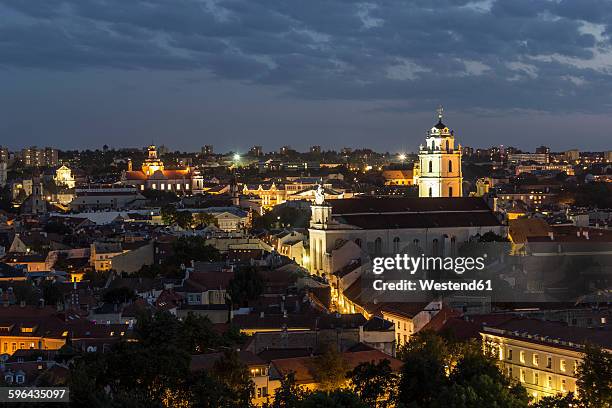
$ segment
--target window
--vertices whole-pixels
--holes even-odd
[[[25,378],[24,375],[16,375],[16,382],[19,384],[23,384],[25,382]]]
[[[576,360],[574,360],[574,369],[573,367],[574,374],[577,374],[578,368],[578,361]]]
[[[538,372],[534,372],[534,383],[535,385],[539,385],[539,374]]]
[[[525,382],[525,371],[524,369],[520,369],[520,382]]]
[[[511,366],[509,366],[507,372],[508,370],[508,376],[511,380],[512,378],[513,370]]]
[[[433,194],[432,187],[429,187],[429,197],[433,197]]]
[[[374,242],[374,251],[376,255],[380,255],[382,252],[382,240],[379,236]]]
[[[399,252],[400,239],[399,237],[395,237],[393,240],[393,251],[397,253],[398,252]]]
[[[513,350],[510,348],[508,348],[507,355],[508,353],[508,358],[506,359],[511,360],[512,360],[513,356]]]
[[[549,375],[547,378],[547,386],[548,388],[552,388],[553,383],[552,376]]]
[[[561,384],[561,391],[564,392],[566,391],[566,380],[564,379],[562,379]]]
[[[452,160],[449,160],[448,165],[448,172],[451,173],[453,171]]]
[[[535,353],[533,355],[532,361],[534,366],[538,366],[539,364],[539,355]]]
[[[453,197],[453,188],[451,187],[450,186],[448,190],[449,192],[449,197]]]
[[[430,173],[433,172],[433,163],[430,159],[429,164],[429,171]]]
[[[519,358],[521,363],[525,363],[525,353],[524,351],[520,351],[520,356]]]
[[[563,372],[567,371],[566,370],[566,361],[562,359],[561,361],[560,359],[560,370]]]
[[[547,356],[547,363],[546,368],[551,369],[552,367],[552,358],[551,356]]]

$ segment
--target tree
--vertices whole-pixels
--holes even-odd
[[[280,228],[284,226],[289,226],[297,228],[302,228],[307,227],[310,219],[310,210],[293,208],[294,207],[284,206],[278,206],[263,215],[263,216],[255,218],[253,222],[255,228],[262,228],[269,229]]]
[[[179,226],[184,229],[190,228],[192,224],[193,221],[191,212],[187,211],[178,211],[176,214],[175,219],[175,223]]]
[[[0,210],[2,210],[8,212],[12,212],[15,210],[12,204],[12,199],[10,187],[8,185],[1,187],[0,188]]]
[[[162,207],[160,211],[160,214],[164,223],[169,225],[173,225],[175,224],[185,229],[191,227],[193,221],[191,212],[187,211],[178,211],[174,205],[169,204]]]
[[[501,236],[491,231],[489,231],[480,236],[478,242],[509,242],[509,238]]]
[[[215,379],[223,385],[227,392],[223,396],[221,406],[241,408],[250,406],[251,399],[254,394],[254,385],[246,366],[239,360],[237,352],[233,350],[229,350],[224,353],[223,357],[214,363],[211,371]]]
[[[511,408],[525,408],[530,399],[522,385],[511,383],[498,368],[494,359],[474,343],[453,344],[432,332],[418,332],[400,351],[404,364],[399,390],[399,401],[406,406],[436,408],[448,407],[467,408],[488,407]]]
[[[203,353],[214,347],[219,346],[222,340],[218,334],[214,331],[212,322],[206,317],[196,315],[190,312],[184,320],[182,326],[181,338],[183,343],[183,347],[191,353]]]
[[[398,400],[407,406],[413,402],[417,406],[429,406],[440,390],[448,384],[446,371],[450,364],[450,358],[446,342],[434,333],[426,330],[415,334],[400,350],[398,354],[404,363],[400,383]]]
[[[598,346],[592,345],[587,345],[582,363],[578,366],[577,377],[577,384],[579,391],[579,399],[585,408],[598,408],[603,407],[607,408],[612,407],[612,355]]]
[[[361,363],[346,375],[351,381],[351,388],[360,398],[365,403],[372,407],[382,407],[391,406],[397,389],[398,378],[392,371],[389,360],[385,359],[375,363],[371,362]]]
[[[527,406],[530,399],[525,389],[521,385],[511,383],[498,368],[494,359],[490,356],[483,353],[477,349],[469,348],[460,359],[450,375],[450,383],[434,398],[432,407],[444,407],[448,406],[459,407],[473,407],[490,406],[512,408],[523,408]]]
[[[275,391],[273,403],[271,404],[269,408],[297,408],[306,395],[306,391],[300,386],[295,384],[295,372],[291,372],[283,377],[280,382],[280,387]]]
[[[573,393],[569,393],[564,395],[559,394],[555,396],[548,396],[541,398],[538,402],[533,405],[533,408],[566,408],[579,407],[579,401],[575,397]]]
[[[263,281],[258,273],[256,268],[252,267],[244,267],[236,270],[234,277],[230,280],[227,293],[229,298],[229,302],[233,305],[238,303],[247,304],[249,300],[257,299],[263,291]]]
[[[127,303],[136,299],[136,294],[133,289],[125,286],[110,289],[104,292],[103,297],[103,301],[107,303]]]
[[[47,305],[55,305],[58,303],[63,302],[63,295],[61,291],[55,283],[55,282],[49,280],[45,280],[40,284],[40,288],[42,292],[42,297]]]
[[[164,224],[171,225],[175,223],[177,211],[176,207],[173,205],[168,204],[168,205],[163,206],[160,211],[161,218],[164,223]]]
[[[340,388],[345,385],[346,381],[347,365],[341,353],[340,354],[334,346],[327,346],[325,351],[314,359],[315,371],[315,377],[321,390],[334,390]]]
[[[335,390],[331,391],[318,391],[307,394],[305,398],[299,403],[298,408],[319,408],[323,407],[328,408],[369,408],[370,406],[358,398],[358,396],[347,390]]]
[[[204,261],[213,262],[221,259],[221,255],[217,249],[209,245],[207,245],[205,239],[199,236],[195,236],[193,237],[182,237],[176,240],[173,244],[173,256],[169,257],[166,262],[171,265],[178,266],[192,261]]]
[[[193,224],[197,226],[202,226],[217,225],[217,220],[213,215],[208,213],[201,212],[199,213],[194,213],[193,216]]]

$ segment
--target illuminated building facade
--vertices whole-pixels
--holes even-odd
[[[442,108],[438,108],[438,123],[427,132],[426,143],[420,146],[419,155],[419,165],[420,173],[418,179],[419,193],[419,197],[462,197],[461,144],[455,150],[454,132],[447,127],[442,121]]]
[[[202,192],[204,180],[198,170],[193,170],[188,166],[181,169],[166,169],[163,162],[158,156],[158,152],[156,146],[152,145],[147,148],[148,155],[142,165],[140,170],[132,170],[131,161],[128,164],[128,170],[123,173],[122,178],[122,184],[127,185],[133,185],[142,190],[150,189],[173,192],[177,194],[189,194]]]
[[[481,333],[484,348],[494,353],[498,360],[498,364],[506,376],[522,384],[536,401],[542,397],[569,393],[580,394],[576,382],[578,368],[582,362],[586,342],[596,344],[609,352],[612,348],[612,340],[606,331],[566,326],[562,324],[534,319],[514,318],[502,323],[484,327]]]

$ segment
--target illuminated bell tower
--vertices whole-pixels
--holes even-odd
[[[148,156],[145,160],[142,165],[142,171],[148,176],[152,176],[157,170],[164,171],[164,165],[162,161],[158,157],[156,146],[152,145],[148,147]]]
[[[418,179],[419,193],[419,197],[462,197],[462,189],[461,150],[461,144],[455,150],[454,132],[447,127],[442,121],[443,107],[438,107],[438,123],[427,132],[425,145],[420,145],[419,156],[419,165],[420,173]]]

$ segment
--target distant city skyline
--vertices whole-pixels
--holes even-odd
[[[204,144],[213,144],[218,151],[245,151],[255,143],[271,151],[288,144],[302,151],[315,144],[326,148],[369,147],[380,152],[416,151],[425,131],[434,123],[437,104],[445,105],[447,124],[456,131],[458,143],[469,146],[513,145],[527,151],[544,144],[556,151],[574,149],[596,151],[611,150],[612,108],[612,2],[592,0],[587,5],[574,1],[536,1],[468,0],[431,2],[390,0],[355,3],[340,0],[299,2],[243,0],[122,1],[60,0],[0,1],[0,69],[2,119],[0,123],[0,143],[14,149],[32,145],[52,145],[61,149],[142,146],[154,141],[175,150],[194,151]]]

